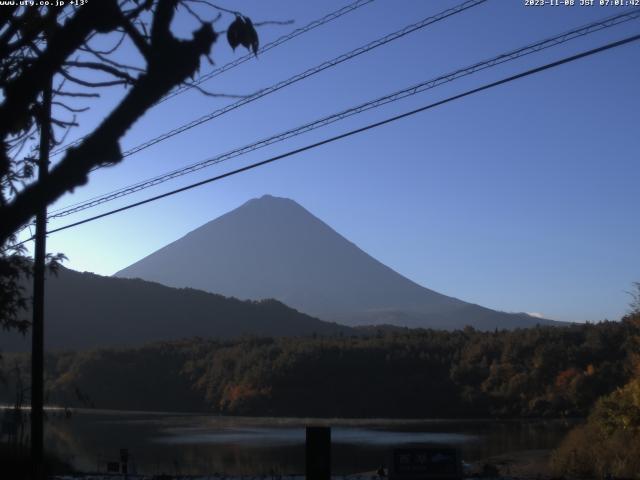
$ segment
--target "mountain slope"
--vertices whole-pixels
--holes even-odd
[[[387,324],[416,327],[456,328],[468,325],[483,329],[524,327],[550,322],[525,315],[498,312],[437,293],[413,282],[371,257],[292,200],[267,195],[250,201],[240,207],[204,225],[117,273],[117,277],[142,278],[175,287],[190,287],[229,296],[252,299],[275,298],[301,311],[320,318],[350,325]]]
[[[161,340],[172,340],[197,336],[229,339],[246,334],[268,336],[298,336],[316,334],[322,335],[350,333],[350,328],[321,321],[298,312],[275,300],[267,300],[259,302],[242,301],[192,289],[177,289],[146,281],[107,277],[61,268],[58,277],[48,277],[46,284],[45,313],[46,350],[79,349],[101,346],[126,346]],[[30,336],[25,337],[13,332],[0,332],[0,351],[20,351],[30,349]]]

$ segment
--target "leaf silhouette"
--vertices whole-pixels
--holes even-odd
[[[256,31],[250,18],[241,15],[237,15],[235,20],[232,22],[227,31],[227,39],[229,44],[234,50],[239,44],[250,50],[256,55],[259,47],[259,39]]]

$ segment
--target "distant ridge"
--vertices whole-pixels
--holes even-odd
[[[351,334],[350,328],[318,320],[298,312],[275,300],[257,302],[243,301],[192,289],[177,289],[151,282],[100,276],[61,268],[58,277],[50,276],[46,280],[45,318],[45,349],[50,350],[84,349],[98,347],[138,346],[144,343],[195,337],[229,339],[246,335],[269,336],[294,336]],[[0,351],[8,352],[30,350],[31,336],[5,331],[0,334]]]
[[[336,232],[293,200],[266,195],[260,198],[250,200],[238,208],[202,226],[115,274],[117,277],[140,278],[175,287],[190,287],[245,299],[275,298],[296,309],[316,317],[349,325],[387,324],[396,326],[452,329],[469,325],[479,329],[511,328],[560,323],[519,313],[500,312],[443,295],[415,283],[376,260]]]

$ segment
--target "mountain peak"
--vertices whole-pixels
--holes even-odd
[[[286,197],[282,197],[276,196],[269,194],[265,194],[260,197],[255,198],[249,201],[283,201],[296,203],[296,202]]]
[[[268,194],[263,195],[249,200],[235,210],[239,210],[245,207],[252,206],[259,206],[267,208],[271,208],[296,207],[306,211],[301,205],[294,200],[289,198],[276,196]]]
[[[486,329],[514,327],[546,322],[526,315],[498,312],[443,295],[416,284],[370,256],[293,200],[268,194],[248,201],[239,207],[213,220],[119,272],[115,276],[137,277],[175,287],[189,287],[244,299],[274,298],[305,313],[324,319],[352,325],[383,323],[414,327],[456,328],[468,325]]]

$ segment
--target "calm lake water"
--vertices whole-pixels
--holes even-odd
[[[203,474],[216,473],[229,475],[296,474],[304,472],[304,442],[306,425],[328,425],[332,427],[332,461],[334,474],[350,474],[375,470],[381,465],[392,448],[414,443],[455,446],[461,449],[463,459],[468,462],[491,456],[521,450],[554,448],[573,424],[561,421],[415,420],[373,420],[250,418],[173,414],[81,411],[74,413],[71,419],[51,418],[46,423],[46,446],[81,471],[105,471],[107,461],[118,461],[120,448],[128,448],[137,473]]]

